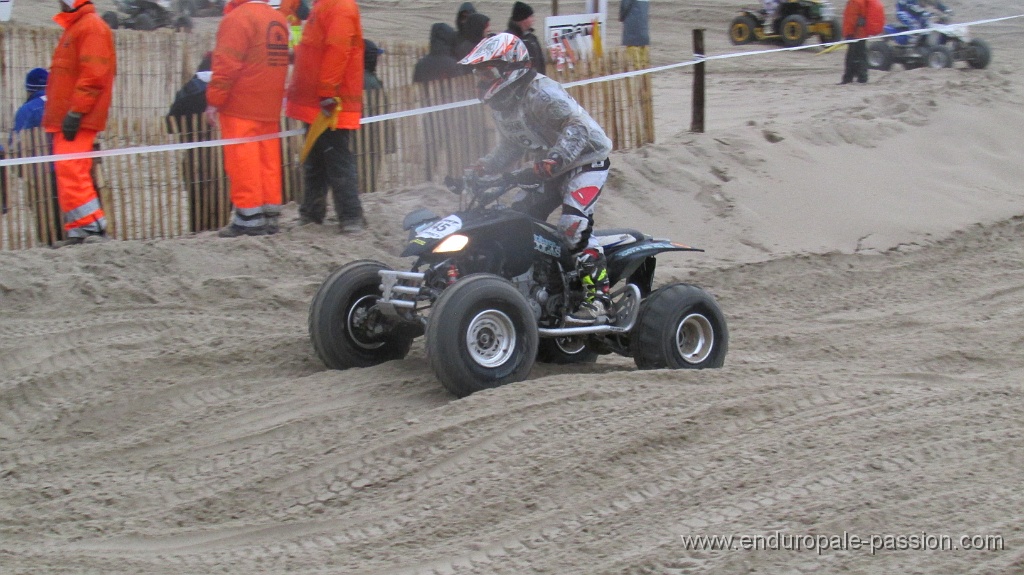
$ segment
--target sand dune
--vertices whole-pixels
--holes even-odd
[[[420,341],[406,359],[367,369],[327,372],[314,356],[306,332],[307,305],[329,270],[352,259],[375,258],[400,266],[401,216],[412,207],[454,208],[450,194],[430,185],[365,198],[372,229],[357,238],[336,236],[332,228],[288,228],[274,237],[221,240],[208,233],[180,240],[129,242],[0,253],[0,573],[27,573],[579,573],[935,573],[1018,574],[1024,571],[1021,476],[1024,447],[1024,331],[1023,166],[1024,18],[975,29],[995,50],[991,68],[873,72],[867,86],[837,86],[843,54],[783,53],[709,63],[707,134],[689,134],[689,71],[667,72],[656,77],[658,143],[612,157],[613,173],[598,214],[601,226],[629,225],[708,249],[704,254],[666,256],[659,263],[659,282],[692,281],[714,292],[727,316],[732,339],[725,369],[701,372],[636,370],[631,359],[608,355],[586,368],[538,365],[525,381],[456,401],[433,379]],[[1002,551],[697,551],[684,547],[683,536],[771,535],[808,535],[1002,537]],[[709,53],[730,52],[724,29],[742,3],[653,1],[657,63],[687,59],[691,27],[708,27]],[[368,31],[382,38],[426,27],[455,2],[361,2]],[[955,7],[961,20],[1008,15],[1021,9],[1011,1],[993,0]],[[478,2],[497,15],[507,3]]]

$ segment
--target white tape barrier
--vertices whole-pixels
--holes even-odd
[[[0,167],[44,163],[62,160],[70,160],[173,151],[255,142],[277,138],[282,138],[304,134],[305,130],[290,130],[271,134],[241,138],[212,140],[203,142],[171,144],[125,148],[68,154],[39,156],[0,160]],[[565,83],[563,87],[567,88],[661,72],[694,65],[703,62],[789,51],[794,51],[853,43],[859,40],[842,40],[834,42],[754,51],[738,52],[713,56],[697,57],[693,60],[583,80]],[[379,115],[361,119],[361,124],[366,124],[421,115],[480,104],[479,100],[475,99]],[[1021,18],[1024,14],[955,24],[949,26],[965,26],[980,25]],[[871,37],[873,39],[922,34],[921,29]],[[940,25],[930,29],[941,31],[945,26]]]

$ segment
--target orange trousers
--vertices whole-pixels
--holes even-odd
[[[230,194],[231,200],[236,209],[245,212],[260,210],[266,205],[278,210],[282,200],[282,185],[280,140],[275,138],[257,142],[225,146],[223,151],[225,170],[230,180]],[[271,134],[279,131],[279,122],[262,122],[238,118],[221,114],[219,118],[224,138],[238,138]]]
[[[64,226],[69,238],[101,233],[106,230],[106,221],[90,172],[93,163],[92,159],[55,161],[55,172],[57,183],[59,209],[63,214]],[[89,130],[80,130],[73,141],[68,141],[60,131],[53,133],[53,150],[55,154],[79,153],[92,151],[97,132]]]

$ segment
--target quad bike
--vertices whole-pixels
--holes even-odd
[[[744,10],[732,21],[729,31],[730,40],[735,46],[757,41],[781,41],[785,47],[801,46],[810,35],[817,35],[822,43],[837,41],[842,39],[842,26],[829,0],[785,0],[778,5],[777,17],[772,23],[772,32],[767,31],[766,15],[760,10]]]
[[[410,238],[401,256],[417,258],[409,271],[397,271],[378,261],[362,260],[346,264],[328,277],[311,301],[308,330],[317,356],[331,369],[371,366],[406,356],[415,337],[425,334],[430,367],[445,388],[458,397],[525,379],[536,362],[567,364],[596,362],[598,355],[615,353],[632,358],[639,369],[697,369],[722,367],[727,352],[728,334],[725,319],[713,296],[696,286],[680,282],[653,289],[656,256],[663,252],[701,250],[627,229],[596,231],[595,236],[604,247],[612,290],[607,321],[586,325],[566,323],[566,316],[585,296],[571,253],[561,243],[557,228],[501,204],[501,197],[518,186],[505,180],[448,177],[445,184],[460,197],[460,210],[443,218],[424,208],[410,213],[402,223]]]
[[[191,31],[194,26],[188,13],[177,14],[173,9],[172,0],[114,0],[116,6],[123,16],[114,11],[105,12],[102,17],[111,29],[126,28],[144,31],[148,31],[163,27],[170,27],[180,31]]]
[[[947,25],[943,20],[917,34],[901,35],[871,42],[867,48],[868,67],[884,71],[889,71],[894,63],[900,63],[906,70],[924,67],[937,68],[949,68],[957,61],[965,61],[972,68],[985,69],[991,61],[991,49],[986,41],[970,37],[968,25]],[[884,34],[895,34],[909,31],[908,26],[895,26],[887,24],[884,28]]]

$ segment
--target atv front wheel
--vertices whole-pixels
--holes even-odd
[[[701,288],[687,284],[674,284],[655,291],[644,301],[631,338],[631,350],[637,367],[641,369],[694,369],[717,368],[722,366],[728,349],[728,333],[725,318],[713,297]]]
[[[968,53],[970,54],[966,60],[970,67],[976,69],[983,69],[987,67],[991,60],[991,49],[986,41],[979,39],[973,39],[968,44]]]
[[[729,34],[732,45],[741,45],[751,43],[754,39],[754,31],[757,26],[755,19],[748,15],[737,16],[732,22]]]
[[[387,361],[405,358],[415,337],[411,330],[399,330],[387,323],[373,307],[381,296],[379,271],[391,269],[382,263],[370,260],[361,260],[347,264],[331,274],[318,290],[311,303],[308,322],[310,338],[317,355],[329,369],[342,369],[373,366]]]
[[[783,19],[780,25],[780,33],[784,47],[792,47],[801,46],[806,40],[808,33],[808,21],[804,16],[797,14],[791,14]]]
[[[842,40],[842,26],[840,20],[831,20],[828,25],[829,29],[829,32],[819,34],[819,39],[821,43],[830,43]]]
[[[893,50],[889,43],[884,41],[874,41],[869,44],[867,48],[867,60],[869,68],[885,71],[889,71],[893,63]]]
[[[539,343],[537,362],[564,365],[573,364],[596,363],[599,353],[589,348],[586,336],[570,337],[542,338]]]
[[[925,58],[928,67],[935,69],[948,68],[952,66],[953,58],[950,49],[943,45],[937,45],[929,48],[926,53]]]
[[[460,398],[485,389],[494,388],[526,378],[536,359],[538,348],[538,333],[533,313],[526,298],[507,280],[493,274],[475,274],[465,277],[443,291],[433,306],[426,332],[426,344],[429,361],[434,373],[448,391]]]

